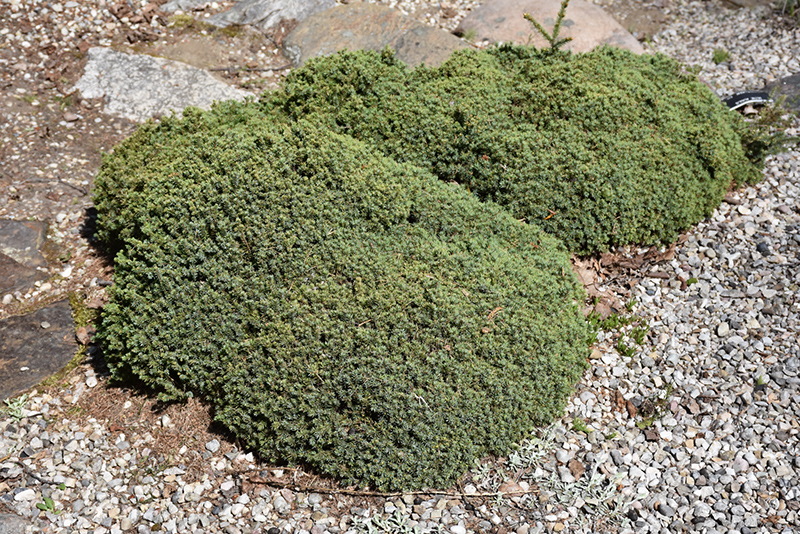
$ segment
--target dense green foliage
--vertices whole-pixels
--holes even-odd
[[[442,180],[462,183],[483,199],[491,199],[508,208],[517,217],[536,224],[563,240],[571,251],[591,253],[619,245],[664,243],[674,240],[678,233],[710,214],[731,186],[759,180],[763,152],[746,152],[741,140],[746,128],[738,114],[729,112],[712,91],[665,55],[637,55],[614,48],[602,48],[586,54],[508,46],[490,50],[459,52],[438,68],[408,70],[388,53],[361,52],[341,54],[312,62],[290,75],[283,90],[261,100],[264,110],[292,118],[306,117],[378,147],[385,155],[429,169]]]
[[[476,457],[507,451],[533,427],[559,416],[569,392],[585,367],[589,329],[576,308],[584,296],[572,273],[565,248],[552,237],[422,169],[390,160],[364,143],[303,121],[288,125],[267,122],[248,105],[228,103],[204,114],[190,109],[183,119],[171,118],[142,128],[106,158],[95,190],[101,235],[118,249],[111,301],[105,308],[99,333],[112,374],[119,379],[137,378],[172,400],[199,395],[213,403],[217,419],[267,459],[306,463],[350,483],[370,484],[385,490],[447,485],[468,469]]]
[[[570,268],[567,251],[590,253],[621,244],[653,244],[672,240],[678,232],[710,213],[731,185],[756,180],[770,139],[725,109],[712,92],[664,56],[637,56],[608,47],[585,55],[508,46],[486,51],[459,52],[437,69],[408,69],[388,53],[356,52],[313,61],[291,75],[283,89],[256,102],[220,104],[207,113],[195,109],[141,128],[106,158],[95,184],[99,236],[116,255],[115,284],[98,333],[115,378],[138,379],[171,400],[197,394],[214,404],[217,419],[269,460],[306,463],[346,481],[392,490],[446,485],[463,473],[477,456],[505,452],[531,428],[560,415],[566,397],[584,367],[590,328],[577,311],[584,295]]]

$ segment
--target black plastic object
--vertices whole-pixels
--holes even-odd
[[[736,93],[722,100],[731,110],[736,110],[747,105],[764,105],[773,102],[768,93],[764,92],[745,91],[743,92]]]

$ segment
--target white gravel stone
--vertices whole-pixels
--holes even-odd
[[[26,489],[14,495],[14,500],[18,502],[30,501],[36,498],[36,492],[31,489]]]

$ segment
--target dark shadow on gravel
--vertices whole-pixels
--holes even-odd
[[[104,256],[110,261],[114,260],[106,254],[105,248],[101,246],[96,236],[97,230],[97,210],[93,205],[84,209],[84,215],[81,226],[79,228],[80,236],[84,238],[92,247]]]

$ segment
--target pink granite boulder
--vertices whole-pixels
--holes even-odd
[[[476,42],[486,41],[491,43],[502,42],[511,42],[519,44],[532,44],[538,48],[549,46],[544,38],[523,15],[527,12],[551,33],[561,4],[561,0],[487,0],[485,3],[470,13],[459,26],[455,33],[462,35],[473,34]],[[609,14],[600,7],[582,0],[571,0],[559,34],[560,38],[571,37],[572,41],[566,44],[565,48],[575,52],[587,52],[598,46],[606,44],[630,50],[635,53],[643,53],[644,49],[638,41]]]

